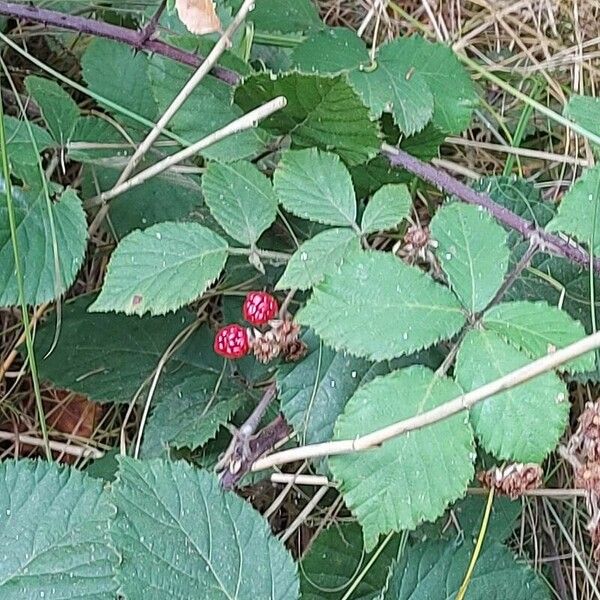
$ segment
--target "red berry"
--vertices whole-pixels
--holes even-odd
[[[217,354],[226,358],[235,359],[240,358],[248,354],[249,348],[249,342],[248,331],[243,327],[237,324],[231,324],[221,328],[217,333],[214,342],[214,350]]]
[[[279,309],[277,301],[273,296],[266,292],[255,291],[247,294],[243,307],[243,316],[245,320],[254,325],[262,325],[270,321],[276,316]]]

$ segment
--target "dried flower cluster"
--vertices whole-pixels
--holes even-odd
[[[263,363],[267,363],[276,358],[281,356],[284,360],[291,361],[296,361],[303,357],[306,352],[306,345],[299,339],[300,327],[291,318],[287,317],[282,319],[275,319],[269,322],[269,327],[265,332],[254,329],[250,335],[250,349],[257,360]]]
[[[584,410],[578,420],[578,427],[571,437],[567,445],[565,456],[574,469],[576,487],[587,491],[586,498],[586,504],[590,517],[587,528],[595,548],[594,558],[600,562],[600,401],[586,403]]]
[[[503,467],[495,467],[486,471],[480,472],[477,477],[484,487],[488,489],[494,489],[498,494],[507,495],[512,499],[516,499],[526,491],[536,489],[541,486],[543,473],[542,469],[539,464],[531,463],[511,463]]]

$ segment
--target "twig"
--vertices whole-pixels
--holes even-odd
[[[325,476],[309,475],[290,473],[273,473],[270,477],[271,482],[275,483],[291,485],[300,485],[323,486],[333,487],[335,485]]]
[[[571,239],[567,240],[548,232],[514,213],[497,203],[488,195],[474,190],[448,174],[418,159],[399,149],[383,143],[382,152],[388,159],[392,165],[401,167],[467,203],[483,207],[496,219],[511,229],[515,230],[528,240],[534,240],[538,242],[540,250],[559,256],[579,265],[589,268],[590,258],[585,249]],[[594,272],[600,273],[600,259],[594,259]]]
[[[15,359],[19,353],[18,348],[26,341],[26,334],[24,330],[21,335],[15,343],[11,351],[8,356],[0,366],[0,380],[1,382],[6,373],[10,368]],[[35,326],[50,304],[51,303],[44,303],[37,308],[30,319],[28,327],[31,331]]]
[[[101,450],[88,446],[76,446],[52,440],[48,440],[48,445],[51,450],[78,457],[90,457],[94,459],[100,458],[105,455]],[[25,434],[2,431],[0,431],[0,440],[3,440],[22,443],[30,446],[45,447],[45,440]]]
[[[563,348],[534,361],[510,373],[435,408],[410,418],[397,422],[368,434],[356,438],[308,445],[279,452],[257,460],[252,466],[253,472],[299,460],[334,455],[351,453],[375,447],[402,434],[430,425],[459,413],[496,394],[515,387],[546,372],[556,369],[561,365],[587,352],[600,348],[600,332],[597,332]]]
[[[233,35],[245,19],[248,13],[253,9],[255,0],[245,0],[237,14],[204,61],[174,99],[145,139],[140,144],[116,182],[115,187],[123,183],[129,176],[176,113],[198,85],[214,66],[224,51],[229,47]]]
[[[291,536],[302,524],[318,504],[319,502],[330,488],[327,486],[322,486],[313,496],[307,504],[290,525],[280,537],[280,541],[284,544]]]
[[[144,40],[138,31],[100,21],[27,5],[7,2],[0,2],[0,15],[41,23],[47,26],[53,26],[113,40],[126,44],[134,48],[158,54],[187,65],[197,67],[202,64],[203,58],[193,53],[182,50],[159,40],[151,39]],[[212,75],[230,85],[237,85],[240,79],[238,74],[228,69],[216,66],[210,71]]]
[[[108,211],[107,201],[130,189],[139,185],[186,159],[191,157],[202,150],[229,136],[255,126],[257,122],[269,116],[286,105],[286,97],[280,96],[253,110],[188,147],[164,159],[107,192],[101,194],[90,202],[90,206],[98,204],[104,204],[95,217],[90,227],[90,231],[96,231]]]

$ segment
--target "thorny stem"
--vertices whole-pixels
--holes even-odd
[[[156,30],[160,19],[166,7],[166,0],[162,0],[157,10],[151,19],[142,29],[139,33],[139,39],[142,44],[148,41],[152,37]]]
[[[590,256],[582,247],[571,239],[567,240],[550,233],[517,215],[494,201],[489,195],[474,190],[445,172],[412,156],[404,151],[383,143],[382,152],[388,159],[392,165],[401,167],[450,194],[455,195],[463,201],[486,209],[495,219],[519,233],[526,239],[537,244],[540,250],[559,256],[579,265],[589,268],[590,262]],[[600,260],[596,258],[593,262],[595,272],[600,274]]]
[[[185,51],[159,40],[152,39],[152,30],[147,37],[145,30],[137,31],[105,22],[28,5],[8,2],[0,2],[0,15],[41,23],[47,26],[53,26],[113,40],[129,45],[138,50],[142,50],[158,54],[179,62],[196,68],[203,62],[203,58],[191,52]],[[237,85],[240,80],[239,75],[233,71],[216,65],[211,71],[212,75],[230,85]]]
[[[274,448],[278,443],[286,438],[290,432],[289,426],[282,415],[280,414],[269,424],[262,429],[254,438],[249,441],[248,450],[247,454],[239,464],[237,469],[234,473],[229,469],[224,470],[220,476],[220,482],[224,489],[232,489],[242,478],[246,474],[252,469],[252,465],[262,456]]]

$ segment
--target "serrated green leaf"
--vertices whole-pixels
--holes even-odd
[[[41,177],[39,164],[40,158],[38,154],[55,145],[54,141],[46,130],[33,123],[28,124],[24,121],[8,116],[4,116],[4,122],[7,144],[8,156],[11,172],[28,185],[37,190],[41,189]],[[35,142],[35,148],[32,142],[32,137]],[[0,191],[4,191],[2,185]]]
[[[285,153],[279,163],[273,177],[275,191],[281,203],[286,210],[302,218],[326,224],[341,226],[354,226],[356,217],[356,201],[350,173],[337,155],[312,148],[298,151],[291,150]]]
[[[558,208],[557,214],[548,224],[546,228],[549,231],[561,231],[576,238],[592,247],[595,254],[600,253],[600,208],[598,204],[600,200],[600,164],[587,170],[573,185],[563,197]]]
[[[392,566],[385,590],[380,596],[380,600],[411,600],[418,599],[455,600],[469,566],[469,562],[473,551],[473,545],[467,542],[459,546],[454,541],[446,542],[425,541],[411,547],[400,560]],[[542,580],[527,566],[517,563],[511,552],[501,544],[495,543],[484,548],[477,560],[464,599],[470,600],[550,600],[550,594]]]
[[[357,68],[362,64],[369,64],[370,60],[369,53],[363,40],[353,30],[343,27],[338,27],[312,33],[305,41],[297,46],[293,51],[290,58],[293,66],[304,72],[311,73],[335,74]]]
[[[275,289],[289,289],[296,288],[302,290],[307,289],[321,282],[327,274],[331,273],[341,265],[345,257],[352,253],[360,250],[360,240],[354,231],[350,229],[332,228],[319,233],[312,238],[303,243],[291,257],[282,276],[278,281]]]
[[[295,0],[292,4],[285,0],[269,0],[268,4],[266,3],[258,3],[254,10],[250,13],[249,18],[254,24],[258,31],[288,33],[294,33],[322,27],[323,25],[315,5],[311,0]]]
[[[148,67],[150,59],[144,52],[136,52],[128,46],[111,40],[96,38],[90,42],[81,60],[82,71],[83,77],[92,91],[140,116],[154,121],[158,113],[157,104],[153,96],[151,83],[148,73]]]
[[[301,600],[342,600],[358,574],[365,570],[364,576],[347,600],[376,600],[387,579],[389,568],[398,551],[399,537],[394,537],[377,557],[374,553],[366,553],[364,549],[361,530],[356,523],[345,523],[340,525],[332,526],[318,535],[302,559],[301,568]]]
[[[79,199],[73,190],[67,189],[62,195],[59,201],[50,203],[50,216],[44,193],[28,192],[12,187],[17,230],[17,244],[19,249],[23,278],[25,302],[32,305],[40,304],[56,298],[70,287],[83,261],[87,238],[87,228],[85,215]],[[19,296],[17,282],[15,275],[15,265],[5,197],[2,192],[0,208],[0,306],[13,306],[19,303]],[[4,184],[0,182],[3,193]]]
[[[532,358],[540,358],[581,339],[586,335],[585,329],[581,323],[571,318],[567,312],[543,302],[528,302],[520,301],[503,303],[493,307],[483,316],[483,323],[486,329],[494,331],[517,348],[523,351]],[[593,370],[595,363],[594,353],[588,353],[564,365],[561,369],[573,372],[579,372]]]
[[[110,229],[120,238],[137,229],[144,229],[157,223],[168,221],[178,221],[188,218],[193,210],[202,204],[202,191],[197,178],[170,171],[166,171],[119,195],[110,202],[108,215],[110,222]],[[112,189],[123,168],[116,169],[94,164],[86,164],[83,169],[84,177],[82,188],[84,199],[98,196],[98,190]]]
[[[507,246],[507,235],[501,226],[496,223],[488,213],[473,206],[457,203],[452,203],[439,209],[431,223],[431,234],[438,244],[436,253],[443,269],[447,275],[450,286],[468,311],[473,314],[485,308],[492,299],[502,284],[508,265],[510,252]]]
[[[233,104],[231,87],[215,78],[207,77],[197,86],[169,122],[169,130],[192,142],[201,139],[242,116],[242,110]],[[192,75],[192,69],[161,56],[155,55],[148,62],[148,76],[158,109],[162,113],[170,106],[175,97],[185,85]],[[225,162],[234,161],[254,155],[261,150],[268,136],[255,127],[229,136],[223,140],[204,149],[201,153],[208,158]]]
[[[323,442],[331,439],[336,419],[342,412],[347,401],[361,384],[372,366],[369,362],[334,350],[326,346],[309,330],[302,338],[308,349],[307,355],[300,362],[281,366],[277,373],[277,383],[281,410],[304,444]]]
[[[589,131],[600,136],[600,98],[581,95],[573,95],[569,100],[564,110],[564,114],[576,123],[584,127]]]
[[[473,110],[478,101],[476,91],[468,73],[456,57],[450,47],[440,43],[432,43],[420,36],[415,36],[410,38],[400,38],[394,42],[410,59],[415,74],[419,74],[426,82],[433,97],[433,115],[431,123],[440,130],[447,133],[459,133],[469,126]]]
[[[403,133],[410,135],[423,129],[432,118],[434,106],[434,99],[427,82],[419,72],[415,72],[413,58],[404,48],[407,40],[397,39],[382,45],[378,52],[374,69],[352,71],[349,75],[349,80],[376,117],[380,117],[383,112],[391,112],[395,122]]]
[[[361,227],[363,234],[394,228],[404,219],[408,217],[412,206],[412,199],[405,184],[388,184],[383,186],[376,192],[368,203],[362,216]]]
[[[261,127],[277,135],[290,135],[294,146],[302,148],[317,146],[322,149],[335,151],[347,164],[359,164],[372,157],[378,152],[380,144],[378,126],[370,119],[368,110],[343,76],[329,77],[296,73],[290,73],[275,78],[269,74],[260,74],[249,77],[235,90],[235,101],[246,112],[279,95],[286,96],[288,105],[261,123]]]
[[[102,291],[90,309],[94,312],[114,311],[141,315],[149,311],[154,316],[175,310],[199,297],[218,276],[223,268],[227,258],[227,242],[208,228],[194,223],[175,223],[163,222],[141,231],[135,231],[124,238],[119,244],[111,257]]]
[[[277,200],[270,180],[249,162],[241,161],[230,164],[210,163],[202,179],[202,185],[205,201],[215,219],[231,237],[246,245],[254,244],[275,219],[277,210]]]
[[[70,139],[76,123],[79,118],[79,110],[77,105],[67,92],[62,89],[56,82],[36,76],[28,76],[25,82],[27,89],[40,108],[43,118],[56,141],[63,146]]]
[[[220,427],[227,423],[229,419],[248,397],[244,389],[224,380],[219,387],[218,380],[213,376],[191,376],[169,390],[154,408],[145,427],[141,454],[142,458],[158,457],[171,447],[178,448],[187,447],[191,449],[199,448],[215,436]]]
[[[3,600],[37,600],[44,598],[111,600],[116,597],[117,587],[113,577],[119,559],[108,543],[107,534],[108,524],[115,514],[103,491],[103,482],[93,479],[74,469],[59,468],[56,464],[39,461],[20,460],[3,462],[0,467],[0,593]]]
[[[63,306],[57,340],[54,346],[57,324],[51,320],[38,329],[35,340],[35,354],[41,378],[49,380],[57,387],[72,390],[99,402],[129,402],[139,388],[152,374],[168,347],[182,330],[194,322],[194,314],[184,310],[161,317],[134,318],[119,314],[90,313],[86,310],[93,299],[85,296]],[[212,350],[213,336],[204,327],[193,333],[165,365],[155,395],[157,401],[190,377],[209,374],[216,381],[224,363]]]
[[[150,592],[154,600],[238,599],[293,600],[298,598],[299,587],[295,564],[281,543],[273,536],[267,523],[249,504],[233,493],[223,493],[216,477],[205,471],[197,470],[182,461],[172,463],[157,461],[141,462],[122,457],[117,483],[113,486],[113,500],[117,508],[117,516],[111,527],[111,539],[121,555],[121,564],[117,576],[121,591],[130,600],[146,600]]]
[[[450,338],[464,326],[465,318],[458,302],[448,289],[438,284],[416,267],[410,267],[389,253],[371,252],[352,253],[337,271],[315,287],[312,297],[297,315],[298,322],[313,328],[326,343],[336,348],[343,348],[356,355],[376,360],[381,360],[408,354],[431,345],[442,339]]]
[[[347,505],[363,527],[366,551],[372,551],[380,534],[405,529],[412,529],[422,522],[434,520],[442,514],[449,503],[463,495],[474,472],[473,462],[474,454],[473,434],[467,418],[463,413],[395,438],[368,452],[329,457],[329,464],[336,480],[341,481],[341,492]],[[426,367],[414,366],[376,378],[358,390],[348,402],[335,427],[335,439],[352,439],[432,409],[460,395],[461,390],[452,379],[437,376]]]
[[[484,448],[498,458],[514,460],[520,462],[541,462],[550,451],[554,449],[567,423],[570,408],[564,383],[553,373],[546,373],[517,387],[495,395],[474,406],[470,414],[475,432]],[[457,379],[465,391],[470,391],[528,364],[531,360],[524,354],[507,343],[495,333],[490,331],[473,330],[468,332],[460,347],[455,371]]]

